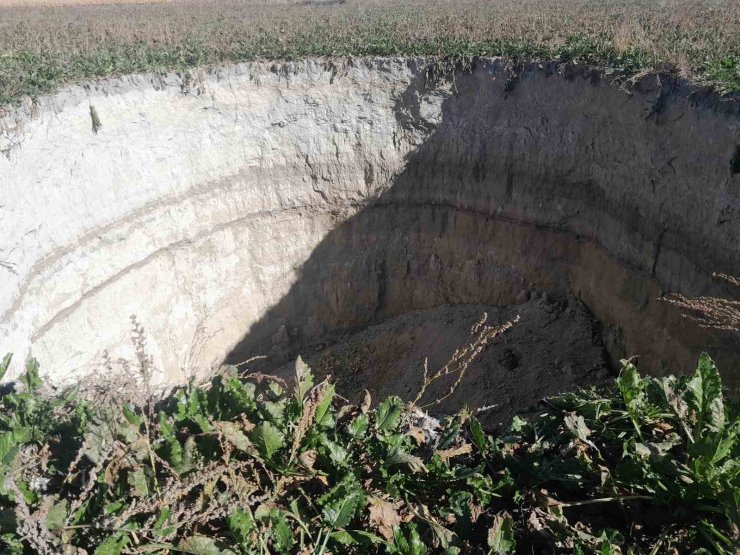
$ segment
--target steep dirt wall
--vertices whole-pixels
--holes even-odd
[[[590,72],[558,72],[552,64],[529,65],[513,75],[501,60],[480,61],[472,72],[430,82],[422,60],[357,60],[349,62],[308,61],[292,64],[247,64],[198,73],[194,78],[139,76],[70,89],[3,117],[0,150],[2,238],[0,245],[0,349],[38,357],[48,372],[60,378],[93,367],[106,349],[113,358],[132,356],[129,316],[134,313],[147,330],[149,350],[168,379],[180,379],[186,371],[265,352],[276,365],[306,348],[316,348],[344,330],[361,327],[412,310],[447,303],[512,304],[522,291],[541,290],[578,296],[602,322],[612,353],[640,354],[645,365],[655,370],[685,368],[702,348],[718,356],[731,385],[737,387],[738,340],[698,328],[657,298],[665,291],[725,295],[729,293],[710,279],[713,270],[740,275],[740,162],[740,110],[737,102],[693,92],[690,87],[649,76],[627,91]]]

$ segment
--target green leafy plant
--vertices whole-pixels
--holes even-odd
[[[91,404],[79,390],[52,391],[44,388],[35,363],[28,362],[19,390],[0,397],[0,551],[16,555],[56,553],[111,555],[126,553],[254,554],[277,553],[365,553],[418,554],[567,552],[578,553],[661,553],[671,551],[731,554],[738,540],[739,462],[737,410],[724,400],[718,371],[709,357],[703,354],[692,376],[644,378],[626,361],[615,387],[574,392],[545,400],[536,412],[516,417],[508,431],[492,438],[469,411],[437,419],[392,396],[371,409],[369,399],[359,407],[344,402],[329,382],[316,383],[308,367],[299,359],[292,391],[278,379],[242,376],[231,366],[205,384],[189,384],[164,400]],[[0,374],[10,365],[8,356],[0,367]]]

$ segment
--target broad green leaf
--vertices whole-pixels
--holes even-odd
[[[12,533],[7,533],[3,534],[0,534],[0,547],[5,546],[7,555],[24,555],[25,551],[23,543],[19,537]]]
[[[248,512],[240,510],[236,510],[227,518],[227,524],[231,533],[236,540],[242,544],[251,545],[251,535],[258,530],[252,515]]]
[[[253,451],[253,446],[249,439],[239,427],[234,422],[219,422],[215,425],[222,431],[226,440],[239,450],[248,453]]]
[[[436,449],[439,450],[445,450],[454,446],[458,439],[462,429],[462,421],[461,414],[459,413],[451,417],[446,418],[437,442]]]
[[[235,376],[230,376],[225,379],[223,387],[225,395],[228,399],[228,405],[233,413],[236,414],[253,410],[256,408],[255,397],[256,387],[254,383],[248,382],[243,382]]]
[[[128,485],[132,488],[134,496],[141,497],[147,497],[149,493],[148,481],[145,472],[143,468],[138,468],[135,470],[128,473]]]
[[[9,466],[10,461],[6,459],[13,449],[16,445],[15,437],[13,432],[5,432],[0,435],[0,464],[4,464]]]
[[[416,528],[416,524],[412,522],[404,526],[400,526],[395,529],[393,546],[391,547],[390,551],[399,555],[426,555],[427,549],[420,536]],[[408,529],[408,535],[404,534],[404,529]]]
[[[204,433],[209,433],[211,430],[211,426],[209,421],[207,417],[202,414],[195,414],[192,419],[200,428]]]
[[[501,554],[515,553],[516,543],[513,530],[514,526],[513,520],[508,513],[504,512],[495,515],[493,524],[488,534],[488,545],[493,553]]]
[[[271,459],[275,453],[284,447],[284,437],[281,431],[269,422],[262,422],[252,431],[251,439],[261,454],[267,459]]]
[[[721,379],[718,371],[713,361],[707,353],[701,353],[696,370],[687,384],[687,403],[696,413],[696,436],[700,438],[706,428],[713,432],[719,432],[724,428],[725,422]]]
[[[33,392],[42,385],[42,381],[39,376],[39,367],[38,362],[34,359],[29,359],[26,363],[25,373],[21,376],[21,381],[25,386],[25,391],[29,393]]]
[[[153,528],[155,531],[155,535],[160,536],[166,536],[170,534],[174,531],[174,527],[170,526],[165,526],[171,514],[171,507],[163,507],[160,512],[160,514],[153,526]]]
[[[266,418],[268,420],[278,426],[282,426],[285,417],[284,413],[285,409],[284,399],[278,402],[270,401],[265,401],[262,406],[262,413]]]
[[[332,418],[329,409],[335,393],[335,388],[334,384],[327,384],[322,397],[317,406],[315,414],[315,423],[319,426],[327,427],[332,425]]]
[[[348,450],[338,443],[333,441],[324,435],[325,436],[321,436],[321,442],[326,448],[328,452],[330,460],[339,467],[346,466],[349,461]]]
[[[304,362],[300,356],[298,356],[295,363],[295,373],[296,377],[295,396],[300,406],[303,402],[305,397],[314,384],[313,376],[311,370],[308,365]]]
[[[187,470],[184,465],[183,456],[183,448],[179,441],[173,436],[167,441],[166,444],[159,454],[179,472]]]
[[[368,415],[364,414],[360,414],[359,416],[347,424],[347,431],[352,438],[356,440],[364,437],[369,427],[369,419]]]
[[[322,513],[324,522],[334,528],[342,528],[347,526],[354,516],[358,508],[364,504],[364,494],[362,489],[356,478],[352,474],[348,474],[341,482],[336,485],[326,494],[319,499],[319,502],[323,507]]]
[[[427,520],[427,525],[431,528],[436,540],[442,548],[448,548],[455,537],[455,533],[443,526],[431,520]]]
[[[389,455],[386,460],[386,464],[390,467],[396,465],[407,465],[414,473],[427,473],[427,468],[420,457],[418,457],[397,449],[394,449]]]
[[[636,442],[634,446],[637,455],[643,458],[649,458],[651,455],[651,451],[648,446],[642,443]]]
[[[180,471],[184,472],[191,469],[196,466],[199,456],[197,449],[197,444],[194,436],[190,436],[186,440],[182,450],[182,461]]]
[[[385,540],[379,536],[371,533],[364,530],[348,530],[341,532],[347,534],[356,542],[364,542],[377,545],[378,544],[388,544]]]
[[[121,555],[123,548],[129,544],[129,540],[128,535],[119,532],[105,539],[95,550],[95,555]]]
[[[473,416],[471,416],[468,423],[469,431],[471,439],[480,452],[485,452],[488,447],[488,440],[486,435],[479,420]]]
[[[270,512],[270,507],[268,504],[262,503],[255,509],[254,514],[254,518],[259,521],[263,521],[265,519],[269,518]]]
[[[138,429],[143,423],[143,418],[135,413],[133,407],[128,403],[124,403],[122,407],[122,411],[127,422]]]
[[[621,394],[627,408],[628,414],[638,437],[642,440],[643,438],[641,427],[641,416],[645,409],[645,381],[641,379],[635,366],[626,360],[622,360],[623,368],[619,376],[616,381]]]
[[[294,543],[294,539],[293,532],[284,515],[281,510],[276,509],[270,510],[270,520],[272,524],[272,531],[275,538],[275,546],[280,553],[289,553]]]
[[[107,452],[110,444],[114,442],[113,431],[110,425],[103,419],[95,418],[88,426],[85,436],[85,447],[84,452],[86,456],[96,464],[100,462]]]
[[[467,478],[466,482],[471,488],[476,497],[480,500],[480,503],[486,505],[490,502],[492,497],[500,497],[500,494],[496,491],[507,484],[504,481],[496,483],[490,475],[477,474]]]
[[[53,505],[47,514],[46,521],[47,528],[50,530],[56,530],[64,526],[67,515],[67,500],[63,500]]]
[[[625,539],[622,534],[615,530],[610,530],[603,530],[598,539],[601,541],[600,555],[622,555],[622,551],[616,546],[624,544]]]
[[[357,543],[354,537],[348,532],[344,530],[339,531],[331,532],[330,539],[344,546],[350,546]]]
[[[528,426],[528,422],[517,415],[515,415],[512,420],[512,422],[510,426],[511,430],[517,433],[521,432]]]
[[[170,423],[167,414],[163,411],[159,411],[158,415],[159,421],[159,430],[161,435],[166,438],[170,439],[175,437],[175,429],[174,425]]]
[[[623,369],[620,375],[617,379],[617,384],[625,402],[628,407],[634,406],[642,401],[643,395],[643,383],[635,366],[627,360],[622,360]]]
[[[335,528],[342,528],[347,526],[351,521],[357,509],[362,502],[362,495],[357,491],[351,491],[342,497],[334,501],[327,503],[323,508],[322,513],[326,524]]]
[[[396,396],[391,396],[381,403],[376,410],[375,414],[376,428],[379,430],[393,430],[397,428],[400,422],[403,406],[402,400]]]
[[[13,355],[11,353],[7,353],[0,362],[0,380],[2,380],[6,373],[9,367],[12,360]]]
[[[719,464],[726,458],[731,456],[733,449],[740,440],[740,420],[736,420],[733,425],[728,428],[720,439],[716,443],[713,455],[711,460],[712,464]]]
[[[588,438],[592,431],[588,428],[582,415],[576,415],[574,412],[565,416],[564,421],[566,427],[571,433],[575,437],[585,442],[588,441]]]
[[[275,381],[270,381],[268,386],[268,390],[273,394],[274,398],[280,398],[284,392],[283,388],[280,384]]]
[[[114,502],[106,504],[104,507],[104,513],[107,515],[114,514],[118,514],[123,508],[128,506],[127,502],[123,500],[119,500]]]
[[[227,549],[221,550],[216,544],[215,539],[200,535],[197,535],[181,540],[178,545],[178,549],[185,553],[192,555],[234,555],[233,551]]]

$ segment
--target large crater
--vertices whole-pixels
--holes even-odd
[[[49,376],[62,379],[98,368],[104,352],[112,359],[133,357],[129,317],[134,314],[147,331],[147,348],[165,380],[182,380],[189,372],[265,353],[264,367],[274,369],[302,352],[315,353],[351,332],[419,310],[458,305],[512,306],[535,293],[587,308],[599,323],[593,328],[612,361],[625,354],[641,356],[641,366],[655,373],[687,370],[702,349],[716,356],[730,387],[737,388],[740,351],[736,337],[700,328],[659,298],[669,290],[689,295],[729,295],[712,272],[740,275],[740,105],[663,77],[648,76],[626,89],[595,72],[535,63],[510,72],[504,60],[479,60],[472,71],[431,79],[427,60],[381,59],[238,65],[181,76],[136,76],[71,88],[6,114],[0,121],[0,221],[0,351],[16,352],[15,376],[24,357],[36,356]]]

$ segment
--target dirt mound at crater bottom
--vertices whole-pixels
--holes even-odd
[[[470,364],[461,383],[454,393],[438,404],[428,407],[429,412],[450,412],[467,405],[474,408],[496,405],[478,415],[485,425],[494,426],[504,423],[518,410],[533,404],[545,396],[602,381],[609,376],[609,368],[598,324],[585,307],[575,299],[553,299],[538,295],[518,305],[502,307],[479,305],[446,305],[426,310],[414,311],[347,336],[320,352],[304,357],[318,375],[332,374],[342,392],[355,402],[360,402],[366,387],[375,399],[397,394],[405,400],[413,400],[421,388],[426,357],[430,375],[443,367],[456,351],[472,342],[471,328],[487,313],[487,325],[500,325],[519,317],[519,321],[510,329],[490,342]],[[459,374],[453,373],[433,382],[420,404],[430,403],[446,395]],[[292,364],[278,371],[283,376],[292,374]]]

